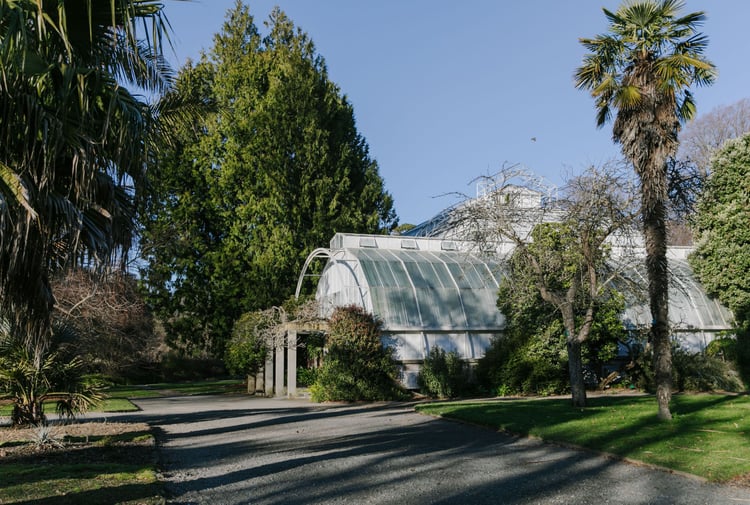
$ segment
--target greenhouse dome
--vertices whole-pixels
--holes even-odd
[[[515,247],[512,239],[528,241],[537,224],[559,221],[565,215],[553,186],[542,190],[511,184],[495,184],[493,179],[477,190],[477,197],[452,206],[401,235],[363,235],[338,233],[332,238],[329,248],[316,250],[308,257],[298,283],[298,295],[311,262],[321,257],[328,260],[318,280],[316,296],[324,316],[329,316],[334,307],[356,304],[372,313],[383,322],[383,343],[392,347],[402,366],[405,386],[414,388],[420,365],[434,347],[456,352],[465,360],[471,362],[483,357],[493,338],[503,334],[505,319],[497,308],[498,289],[505,271],[505,262]],[[673,247],[668,249],[668,263],[670,276],[669,313],[673,337],[678,344],[691,351],[703,351],[720,332],[731,331],[735,325],[731,313],[716,300],[709,297],[694,275],[687,259],[692,247]],[[622,316],[623,324],[633,338],[646,333],[651,324],[643,238],[637,229],[624,228],[608,237],[613,271],[618,272],[614,287],[625,296],[626,308]],[[492,231],[498,223],[507,225],[505,235]]]

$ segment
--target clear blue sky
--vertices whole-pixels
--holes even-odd
[[[456,201],[455,196],[439,196],[456,192],[474,194],[473,178],[495,172],[505,163],[521,163],[557,184],[565,174],[575,174],[587,166],[620,157],[619,149],[611,143],[611,127],[596,129],[593,101],[586,92],[574,89],[572,76],[585,51],[577,40],[604,32],[608,28],[601,7],[615,10],[620,2],[607,0],[467,0],[462,2],[442,0],[246,0],[260,30],[275,4],[311,37],[326,62],[330,77],[353,104],[359,132],[363,135],[393,197],[401,223],[419,223]],[[719,68],[719,78],[712,87],[695,89],[699,114],[750,96],[750,61],[746,22],[750,17],[750,0],[688,0],[685,12],[705,10],[708,18],[702,30],[710,39],[707,55]],[[173,27],[174,65],[182,65],[187,58],[197,59],[202,50],[209,50],[235,0],[165,1],[165,12]]]

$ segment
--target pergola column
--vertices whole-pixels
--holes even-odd
[[[263,390],[266,396],[270,397],[274,395],[274,366],[273,353],[269,352],[267,355],[265,364],[263,372]]]
[[[275,352],[274,381],[274,396],[278,397],[283,396],[284,390],[284,360],[285,362],[284,343],[282,339],[277,345]]]
[[[287,397],[295,397],[297,393],[296,382],[297,356],[297,330],[290,329],[287,333]]]

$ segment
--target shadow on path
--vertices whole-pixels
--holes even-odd
[[[173,503],[206,503],[217,504],[390,503],[489,504],[506,503],[647,504],[750,503],[750,496],[740,489],[704,484],[700,481],[627,464],[591,454],[416,414],[410,404],[309,404],[304,402],[264,399],[215,400],[208,397],[193,397],[166,404],[162,401],[137,401],[144,411],[132,415],[133,420],[144,421],[161,428],[160,446],[162,463]]]

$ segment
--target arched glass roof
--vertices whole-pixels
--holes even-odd
[[[363,305],[382,320],[386,329],[391,332],[406,331],[500,331],[504,324],[504,319],[496,307],[497,292],[502,268],[496,263],[461,250],[456,243],[430,239],[410,240],[391,237],[373,237],[366,247],[345,247],[338,250],[329,261],[318,285],[318,298],[325,304],[336,305],[355,303]]]
[[[483,355],[493,336],[503,333],[504,318],[496,306],[498,287],[504,270],[499,262],[473,253],[471,244],[446,239],[336,234],[325,256],[329,258],[318,285],[317,298],[327,313],[335,306],[358,304],[383,320],[385,333],[391,336],[398,355],[403,361],[423,359],[432,346],[437,345],[447,350],[456,350],[465,358],[474,359]],[[729,311],[707,295],[695,278],[686,258],[686,250],[670,253],[671,288],[669,293],[670,317],[673,328],[687,347],[696,350],[704,348],[713,333],[733,328],[733,319]],[[631,266],[619,267],[632,282],[627,284],[616,283],[616,288],[626,294],[626,310],[622,320],[628,328],[647,328],[651,321],[647,295],[644,263],[636,259]]]
[[[712,332],[731,329],[734,324],[731,312],[716,300],[708,296],[702,286],[697,280],[686,258],[672,256],[668,261],[670,274],[669,303],[670,322],[674,330],[678,332],[707,331]],[[627,306],[623,319],[627,327],[649,327],[651,318],[645,287],[641,294],[634,294],[627,288],[619,284],[615,286],[622,292],[631,292],[627,297]],[[642,286],[647,286],[645,267],[642,261],[627,269],[626,275]]]

